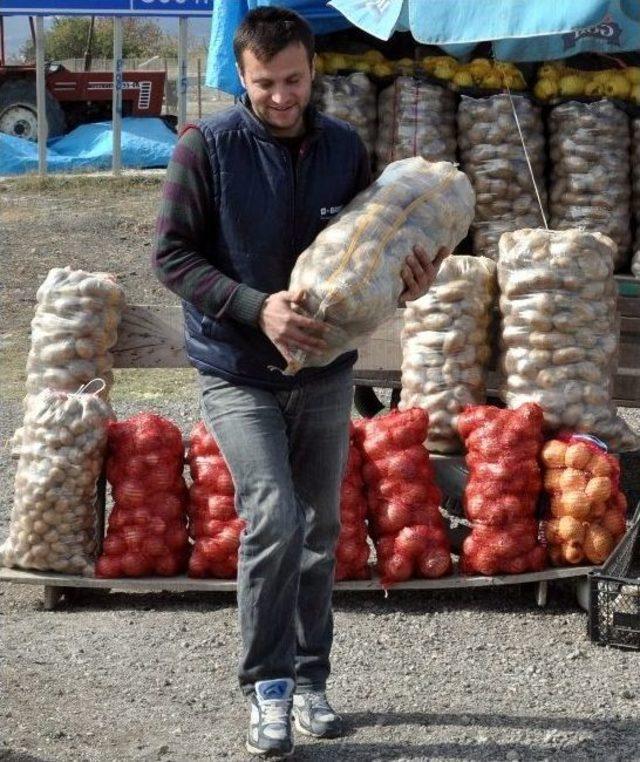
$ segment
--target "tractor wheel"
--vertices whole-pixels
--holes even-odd
[[[35,83],[25,78],[5,82],[0,88],[0,132],[37,142],[37,122],[36,89]],[[48,138],[55,137],[65,133],[65,116],[60,104],[47,90],[46,95],[46,114],[48,126]]]

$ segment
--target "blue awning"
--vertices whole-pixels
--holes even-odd
[[[216,0],[213,13],[206,84],[237,95],[242,90],[235,68],[232,45],[234,31],[248,10],[259,6],[284,5],[300,13],[310,22],[316,34],[324,34],[354,25],[380,39],[387,40],[396,31],[409,31],[419,43],[438,45],[454,56],[463,56],[472,50],[478,42],[492,41],[495,56],[501,60],[532,61],[561,58],[584,52],[602,52],[610,54],[640,49],[640,0],[330,0],[242,0]]]

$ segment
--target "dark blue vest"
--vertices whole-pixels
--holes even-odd
[[[238,282],[267,293],[273,293],[287,289],[291,272],[299,254],[310,245],[329,220],[362,189],[362,145],[355,131],[347,124],[310,110],[307,136],[302,144],[296,169],[286,146],[278,143],[244,103],[240,102],[233,107],[197,124],[207,143],[211,163],[213,196],[215,200],[213,238],[205,253],[215,267]],[[187,352],[193,365],[202,373],[216,375],[238,383],[273,389],[287,389],[355,363],[356,353],[351,351],[324,368],[303,370],[294,377],[285,377],[273,367],[283,369],[287,363],[259,328],[240,323],[225,315],[218,319],[202,314],[191,303],[183,302]]]

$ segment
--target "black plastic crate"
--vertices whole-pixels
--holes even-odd
[[[591,640],[601,645],[609,645],[627,649],[640,650],[640,502],[636,508],[632,523],[620,544],[601,568],[589,575],[590,594],[589,633]]]

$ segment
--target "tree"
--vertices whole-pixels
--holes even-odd
[[[151,20],[131,18],[124,18],[123,23],[123,58],[146,58],[155,55],[170,57],[177,57],[177,43],[175,39],[165,34],[159,25]],[[55,17],[52,26],[45,33],[45,60],[61,60],[83,57],[86,49],[90,21],[89,17]],[[92,49],[92,53],[95,58],[111,58],[113,53],[113,21],[107,18],[96,18]],[[30,39],[21,49],[21,55],[24,61],[32,61],[36,58],[33,43]]]

